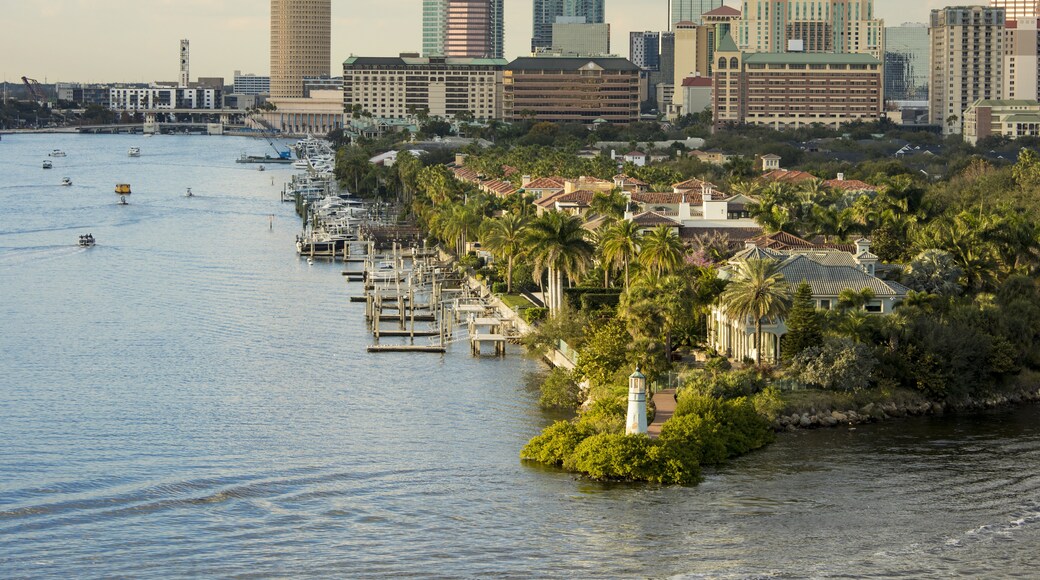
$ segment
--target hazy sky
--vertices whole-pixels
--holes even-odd
[[[191,76],[222,76],[230,81],[235,69],[264,75],[269,72],[269,1],[259,0],[0,0],[0,72],[7,81],[17,81],[23,75],[42,81],[141,82],[177,79],[179,39],[191,40]],[[334,74],[341,74],[338,64],[350,55],[381,56],[421,50],[421,0],[332,0],[333,23],[332,57]],[[612,52],[628,57],[628,32],[632,30],[659,30],[667,26],[667,0],[606,0],[607,18],[612,27]],[[506,56],[511,58],[529,53],[532,11],[532,0],[506,0]],[[889,26],[905,22],[925,22],[930,9],[956,3],[952,0],[875,0],[876,12]],[[738,0],[727,0],[727,4],[738,5]]]

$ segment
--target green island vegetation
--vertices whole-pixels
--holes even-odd
[[[416,222],[533,326],[523,341],[532,354],[564,349],[573,354],[574,369],[554,368],[543,382],[541,405],[575,414],[573,419],[554,422],[522,448],[522,459],[560,467],[595,479],[695,484],[702,469],[766,446],[791,415],[811,411],[846,419],[838,410],[859,409],[866,418],[882,418],[893,405],[922,409],[952,407],[1001,396],[1017,401],[1040,386],[1040,177],[1037,139],[987,139],[975,147],[930,133],[905,131],[886,123],[782,132],[743,126],[710,134],[707,119],[694,115],[672,125],[650,122],[596,128],[533,122],[460,126],[430,119],[419,130],[420,139],[458,131],[490,143],[465,147],[465,166],[484,178],[508,181],[517,191],[501,198],[455,177],[449,166],[455,154],[434,150],[419,157],[402,154],[390,168],[367,163],[372,154],[409,147],[406,134],[344,142],[337,156],[336,176],[358,194],[399,202],[403,217]],[[523,176],[612,179],[619,172],[644,181],[651,191],[671,191],[672,184],[695,178],[714,183],[720,191],[752,197],[748,211],[766,234],[785,232],[806,239],[847,244],[866,236],[886,278],[910,289],[893,312],[877,316],[864,308],[874,296],[869,289],[848,288],[830,310],[818,309],[807,283],[784,279],[770,259],[727,263],[740,248],[719,234],[683,240],[670,227],[640,228],[623,218],[628,202],[620,189],[596,193],[584,215],[539,210],[521,187]],[[785,318],[781,360],[728,360],[711,349],[706,331],[714,304],[749,317],[759,330],[763,319]],[[624,434],[629,374],[639,365],[654,392],[675,387],[678,407],[657,438]],[[621,142],[649,153],[649,141],[678,140],[650,165],[618,167],[607,147],[585,155],[598,141]],[[755,161],[764,154],[780,155],[783,168],[805,171],[819,178],[794,183],[762,180]],[[717,166],[687,155],[685,138],[704,138],[702,148],[738,155]],[[824,184],[839,172],[874,188],[852,193]],[[523,293],[544,292],[544,306],[534,306]]]

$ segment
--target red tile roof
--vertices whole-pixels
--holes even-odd
[[[647,211],[636,215],[630,220],[635,224],[642,227],[653,227],[660,226],[681,227],[680,223],[670,218],[651,211]]]
[[[554,177],[544,177],[535,179],[526,185],[524,189],[543,189],[547,190],[556,189],[563,189],[564,187],[563,179]]]
[[[683,182],[677,183],[672,186],[675,190],[699,190],[705,186],[715,189],[716,187],[714,184],[694,178]]]
[[[845,191],[878,191],[879,188],[859,180],[844,180],[832,179],[824,182],[825,186],[835,189],[839,189]]]
[[[702,17],[707,16],[741,16],[741,11],[735,8],[728,6],[724,5],[722,6],[702,14]]]
[[[652,205],[657,204],[663,204],[676,205],[682,202],[684,198],[686,202],[692,205],[698,205],[702,203],[702,197],[699,191],[688,190],[690,191],[680,193],[670,192],[655,192],[633,193],[631,195],[632,201],[639,203]]]
[[[769,172],[761,176],[761,180],[789,182],[794,183],[818,179],[813,175],[806,172],[794,170],[785,170],[782,169]]]

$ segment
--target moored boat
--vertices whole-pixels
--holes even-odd
[[[128,195],[132,194],[130,184],[126,183],[117,183],[115,187],[115,193],[119,195]]]

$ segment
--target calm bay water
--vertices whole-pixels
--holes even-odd
[[[1028,407],[970,416],[906,420],[873,426],[785,435],[775,445],[714,472],[696,489],[596,484],[518,462],[519,448],[550,420],[536,410],[537,393],[528,386],[541,366],[512,352],[507,359],[472,359],[464,345],[445,356],[367,354],[362,304],[350,304],[339,266],[298,261],[292,243],[300,222],[276,195],[291,170],[269,166],[265,173],[233,162],[241,152],[264,154],[265,142],[237,138],[156,136],[4,136],[0,144],[0,577],[217,577],[554,576],[859,577],[1034,576],[1040,564],[1040,408]],[[115,206],[114,183],[132,183],[131,206]],[[54,147],[69,153],[44,171],[40,164]],[[94,249],[77,248],[77,236],[89,232],[99,241]],[[132,144],[143,149],[138,160],[125,155]],[[72,177],[74,187],[59,187],[62,176]]]

